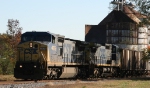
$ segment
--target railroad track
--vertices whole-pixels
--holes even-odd
[[[122,78],[115,78],[110,77],[106,78],[94,78],[80,79],[64,79],[50,80],[36,80],[38,81],[30,80],[20,80],[6,81],[0,81],[0,85],[7,85],[16,84],[29,83],[43,83],[54,82],[58,82],[56,83],[62,82],[75,81],[96,81],[106,79],[124,79]]]
[[[41,80],[36,82],[31,80],[27,81],[21,80],[7,81],[1,81],[0,84],[0,88],[35,88],[42,87],[46,85],[53,85],[51,86],[58,85],[64,85],[71,84],[81,83],[85,83],[89,82],[87,83],[95,82],[95,81],[90,79],[90,81],[88,80],[89,81],[85,80],[77,80],[79,79],[75,80],[71,80],[65,79],[67,80],[62,79],[60,80]]]
[[[47,85],[60,85],[71,84],[75,84],[76,82],[76,80],[41,80],[36,82],[34,81],[28,80],[30,81],[19,80],[15,80],[13,81],[0,81],[0,88],[36,88],[41,87]]]
[[[14,80],[12,81],[0,81],[0,85],[11,84],[15,84],[28,83],[37,83],[33,80],[25,80],[27,81],[23,80]],[[68,80],[39,80],[36,82],[55,82],[66,81]]]

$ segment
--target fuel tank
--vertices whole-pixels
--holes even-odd
[[[76,67],[63,67],[63,70],[61,75],[60,78],[74,78],[78,73],[78,68]]]

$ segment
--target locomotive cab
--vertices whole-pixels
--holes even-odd
[[[47,54],[48,49],[46,48],[48,48],[48,44],[50,43],[52,39],[51,35],[46,32],[45,33],[33,32],[28,32],[24,33],[21,37],[21,41],[17,47],[17,59],[16,64],[14,70],[14,76],[15,78],[28,79],[42,79],[45,74],[46,74],[47,70],[47,62],[48,52]]]

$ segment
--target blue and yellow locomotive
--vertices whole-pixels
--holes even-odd
[[[119,47],[111,44],[104,44],[90,43],[82,41],[70,39],[58,34],[55,34],[47,32],[39,32],[33,31],[31,32],[27,32],[21,35],[21,41],[19,44],[17,48],[18,49],[17,58],[16,64],[14,70],[14,76],[15,78],[28,79],[49,79],[68,78],[80,78],[95,77],[99,77],[108,75],[117,75],[120,65],[120,58]]]

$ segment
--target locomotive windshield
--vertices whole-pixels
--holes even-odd
[[[27,32],[23,34],[21,38],[21,42],[32,41],[46,41],[51,42],[51,34],[50,34],[46,32]]]
[[[22,37],[22,41],[25,41],[23,42],[28,41],[51,41],[51,36],[33,36],[30,35]]]

